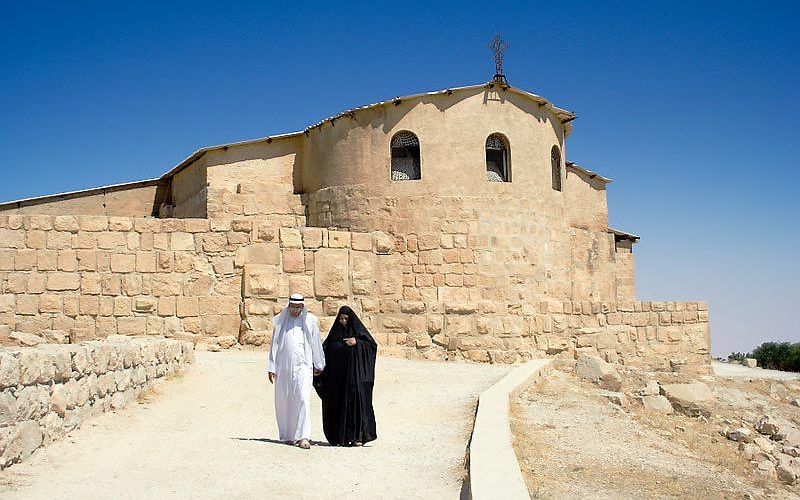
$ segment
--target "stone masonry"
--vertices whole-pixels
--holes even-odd
[[[46,345],[13,349],[0,349],[0,469],[24,460],[39,447],[55,441],[79,426],[90,416],[123,407],[148,388],[155,379],[173,374],[183,366],[193,361],[193,349],[191,344],[171,339],[142,338],[132,339],[116,336],[104,341],[88,341],[80,344],[60,345]]]
[[[34,342],[66,343],[122,335],[162,335],[216,348],[267,343],[272,319],[292,292],[302,293],[326,332],[340,304],[349,304],[359,312],[385,352],[429,358],[511,363],[546,355],[573,359],[580,353],[599,355],[610,361],[668,369],[709,369],[709,314],[704,302],[640,302],[635,295],[633,245],[639,237],[609,228],[606,195],[608,179],[563,159],[574,116],[538,96],[515,88],[488,84],[399,98],[345,112],[299,132],[201,149],[157,180],[0,204],[0,342],[13,343],[22,334],[36,335]],[[419,137],[422,175],[420,180],[391,181],[390,140],[399,131],[410,131]],[[500,132],[510,144],[508,182],[487,182],[485,137]]]

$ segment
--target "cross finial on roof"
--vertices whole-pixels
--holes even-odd
[[[488,45],[489,50],[492,52],[496,70],[493,81],[501,83],[506,83],[506,79],[503,70],[504,54],[510,45],[508,43],[501,39],[499,35],[495,35]]]

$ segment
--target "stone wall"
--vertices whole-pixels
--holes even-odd
[[[105,341],[91,341],[78,344],[38,346],[34,348],[0,349],[0,469],[24,460],[39,447],[55,441],[76,428],[93,415],[121,408],[138,397],[155,379],[173,374],[194,359],[192,344],[168,339],[142,338],[132,339],[116,337]]]
[[[245,217],[218,219],[160,219],[105,217],[0,216],[0,343],[21,340],[62,343],[120,335],[160,335],[228,347],[238,343],[262,345],[270,340],[272,319],[293,291],[306,295],[309,310],[320,317],[322,332],[327,332],[340,305],[349,304],[358,311],[385,351],[436,359],[468,359],[478,361],[511,362],[547,355],[573,356],[581,350],[593,350],[609,359],[666,367],[687,363],[708,364],[708,315],[705,304],[619,301],[574,301],[536,292],[535,284],[556,280],[517,256],[521,251],[485,248],[481,237],[452,225],[454,231],[403,236],[276,225],[295,225],[296,219]]]

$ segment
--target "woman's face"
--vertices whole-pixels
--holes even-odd
[[[338,320],[339,324],[343,327],[346,327],[347,323],[348,323],[349,317],[347,314],[340,314]]]

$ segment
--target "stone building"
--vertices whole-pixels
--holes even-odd
[[[270,320],[291,292],[302,292],[326,328],[340,305],[347,302],[360,312],[386,351],[428,357],[510,362],[542,355],[574,356],[578,352],[595,352],[613,361],[664,367],[707,366],[709,359],[708,311],[702,302],[642,302],[635,300],[633,246],[639,236],[609,228],[606,198],[607,178],[566,160],[566,144],[575,116],[538,96],[498,81],[393,99],[353,109],[296,132],[201,149],[157,179],[0,204],[0,329],[0,337],[18,331],[61,342],[121,334],[160,334],[220,345],[263,344],[269,337]]]

